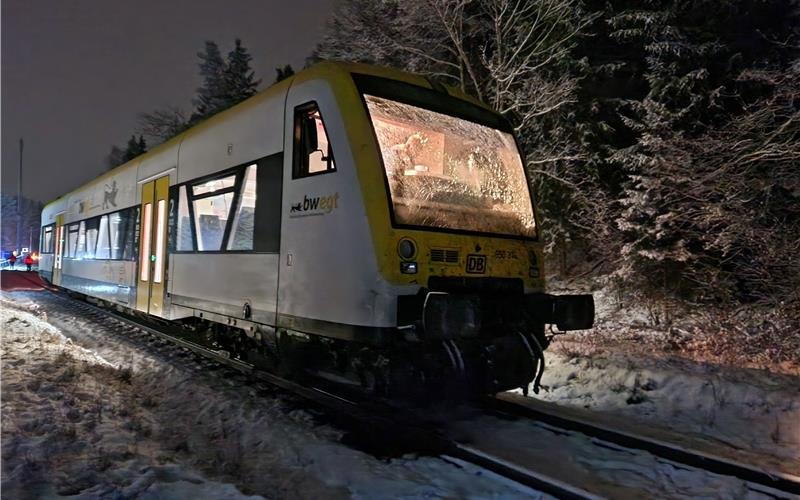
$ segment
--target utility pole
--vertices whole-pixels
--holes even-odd
[[[23,169],[23,161],[24,141],[22,136],[19,141],[19,165],[18,186],[17,209],[17,234],[16,236],[15,247],[19,246],[21,236],[22,214],[22,185],[23,179],[22,175]]]

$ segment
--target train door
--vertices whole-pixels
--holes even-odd
[[[169,175],[152,180],[141,185],[140,236],[138,265],[136,309],[160,317],[163,313],[163,306],[165,294],[165,285],[167,272],[166,265]]]
[[[52,283],[57,286],[60,286],[61,280],[63,261],[63,257],[65,238],[66,238],[64,228],[64,216],[62,214],[56,216],[55,233],[55,243],[52,276]]]

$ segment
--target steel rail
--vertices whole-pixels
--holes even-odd
[[[487,397],[482,401],[482,405],[494,411],[517,417],[527,418],[545,423],[561,429],[578,432],[594,438],[627,448],[643,450],[663,459],[721,475],[734,477],[751,483],[794,495],[800,495],[800,477],[785,473],[766,471],[752,465],[717,456],[698,450],[692,450],[672,443],[619,430],[574,417],[567,417],[551,412],[530,407],[513,401],[514,397],[507,394],[494,397]]]

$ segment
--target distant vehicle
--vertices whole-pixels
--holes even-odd
[[[47,205],[42,212],[40,275],[54,284],[126,310],[183,324],[187,333],[267,370],[308,372],[361,384],[366,391],[392,395],[455,389],[484,394],[529,385],[543,368],[543,351],[548,345],[544,324],[556,324],[562,330],[590,328],[594,318],[592,296],[554,296],[545,294],[542,245],[523,163],[511,127],[502,116],[454,88],[434,84],[420,76],[361,65],[322,63],[283,81]]]

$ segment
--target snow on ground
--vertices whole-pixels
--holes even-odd
[[[795,366],[787,361],[771,365],[766,361],[710,354],[709,358],[715,362],[703,361],[703,353],[683,351],[681,345],[702,336],[703,323],[689,318],[676,322],[687,330],[673,328],[667,331],[653,327],[646,304],[628,304],[620,310],[619,298],[603,287],[594,291],[597,318],[594,329],[556,337],[546,354],[547,363],[540,394],[530,396],[576,409],[588,409],[588,413],[625,427],[628,422],[640,424],[636,430],[666,430],[672,441],[680,439],[687,445],[787,473],[800,475],[800,377]],[[558,293],[575,293],[575,289],[563,287]],[[723,364],[722,359],[736,362]]]
[[[97,324],[94,320],[76,317],[66,300],[41,291],[0,294],[0,323],[2,330],[2,491],[10,498],[70,497],[79,498],[247,498],[251,495],[284,498],[500,498],[535,497],[539,494],[469,465],[459,466],[437,458],[408,456],[384,461],[341,444],[339,430],[315,423],[313,416],[285,397],[250,385],[242,377],[210,371],[214,365],[192,358],[182,358],[180,350],[148,349],[126,339],[117,326]]]
[[[602,413],[618,426],[630,420],[664,429],[681,436],[683,442],[720,455],[763,466],[769,469],[800,475],[800,380],[795,377],[754,370],[723,367],[689,361],[609,352],[594,351],[589,355],[572,353],[567,356],[562,348],[560,355],[551,351],[547,356],[547,366],[542,382],[542,391],[534,398],[568,406],[589,409],[593,414]]]

